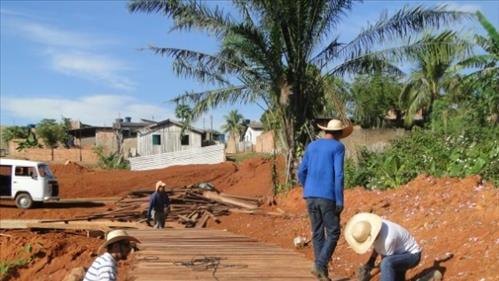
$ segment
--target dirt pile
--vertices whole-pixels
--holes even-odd
[[[132,190],[150,190],[154,189],[154,185],[159,179],[166,183],[168,187],[178,187],[200,182],[214,182],[219,179],[227,177],[235,172],[238,168],[235,164],[226,162],[221,164],[213,165],[198,165],[178,166],[161,169],[146,171],[108,170],[95,170],[74,168],[72,165],[50,165],[59,182],[61,198],[72,198],[109,197],[123,195]]]
[[[65,233],[59,232],[37,233],[26,231],[10,231],[8,234],[0,236],[0,260],[9,263],[11,266],[8,273],[11,277],[6,280],[32,281],[39,280],[62,280],[71,269],[80,266],[88,267],[95,257],[95,253],[102,241],[96,238],[88,238],[82,233]],[[14,266],[15,262],[20,266]],[[28,266],[22,266],[25,262]]]
[[[346,208],[342,215],[342,228],[351,216],[360,211],[374,212],[406,227],[412,233],[423,248],[423,256],[420,265],[408,273],[408,277],[419,277],[434,265],[434,259],[442,256],[449,252],[454,254],[453,258],[437,266],[444,274],[444,280],[499,280],[499,205],[499,192],[497,188],[482,184],[480,178],[476,176],[463,179],[448,178],[436,179],[431,177],[421,176],[396,190],[382,191],[370,191],[360,188],[345,191]],[[301,188],[297,187],[278,199],[278,207],[291,214],[290,218],[238,215],[222,218],[222,224],[210,226],[250,236],[262,241],[281,245],[282,247],[293,248],[292,239],[299,235],[310,237],[309,223]],[[349,249],[343,237],[338,245],[331,264],[332,274],[353,277],[357,267],[368,259],[368,255],[359,256]],[[300,251],[312,259],[311,246]]]

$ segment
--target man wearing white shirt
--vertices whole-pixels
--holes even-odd
[[[369,272],[374,267],[374,263],[378,255],[382,255],[382,261],[380,266],[381,274],[380,281],[401,281],[405,280],[405,274],[407,270],[414,267],[420,262],[421,256],[421,249],[412,235],[402,226],[373,214],[367,213],[359,213],[352,217],[347,224],[345,228],[345,237],[348,243],[354,251],[360,254],[366,253],[372,245],[373,252],[368,262],[361,268],[360,272],[361,280],[369,280]]]
[[[130,242],[141,243],[137,238],[128,235],[126,231],[122,230],[112,230],[106,235],[106,240],[99,249],[99,253],[105,251],[103,254],[96,258],[86,273],[83,281],[117,281],[117,260],[126,259],[133,247]]]

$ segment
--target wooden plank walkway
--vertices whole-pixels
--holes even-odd
[[[139,251],[134,254],[134,260],[128,275],[134,281],[174,280],[231,281],[236,280],[253,281],[316,280],[310,273],[312,263],[303,256],[293,251],[262,243],[252,239],[221,230],[207,229],[168,229],[163,231],[157,230],[126,230],[132,235],[138,238],[143,242],[139,246]]]

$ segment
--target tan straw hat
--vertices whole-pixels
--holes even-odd
[[[367,252],[374,242],[378,235],[381,229],[382,223],[382,219],[377,215],[369,213],[358,213],[351,218],[348,222],[344,230],[345,234],[345,238],[347,242],[350,246],[356,253],[361,254]]]
[[[166,187],[166,184],[164,182],[160,181],[158,181],[155,186],[155,190],[158,191],[159,188],[162,187]]]
[[[325,131],[342,131],[342,133],[339,137],[340,139],[343,138],[348,137],[353,131],[353,127],[351,123],[349,122],[343,122],[337,119],[331,119],[328,123],[326,127],[319,125],[317,126],[321,129]]]
[[[118,242],[123,240],[132,241],[139,243],[141,243],[138,239],[132,236],[128,235],[128,234],[125,230],[117,229],[118,230],[113,230],[107,233],[106,237],[106,241],[99,247],[99,252],[101,252],[109,245],[113,243]]]

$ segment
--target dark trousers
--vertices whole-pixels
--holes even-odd
[[[307,198],[307,206],[311,224],[312,234],[312,238],[316,267],[319,269],[327,270],[327,266],[336,247],[340,234],[340,218],[336,214],[336,206],[335,201],[319,198]]]
[[[412,254],[410,253],[405,253],[403,254],[397,254],[383,257],[380,267],[381,271],[381,281],[405,281],[405,274],[407,270],[416,266],[419,262],[421,257],[421,253]]]

